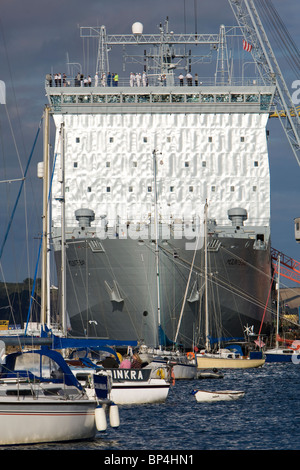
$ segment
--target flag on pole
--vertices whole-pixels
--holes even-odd
[[[243,40],[243,49],[247,51],[247,52],[251,52],[252,49],[252,45],[250,44],[245,40]]]

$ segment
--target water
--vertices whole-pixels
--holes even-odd
[[[265,364],[263,368],[244,370],[224,370],[224,378],[189,381],[176,381],[175,387],[171,387],[167,401],[163,404],[128,406],[119,406],[121,426],[117,429],[108,428],[104,433],[98,433],[94,440],[87,442],[77,442],[57,444],[44,444],[14,447],[14,449],[47,450],[94,450],[117,451],[142,450],[165,451],[179,450],[183,451],[196,450],[300,450],[300,395],[300,366],[292,364]],[[208,390],[226,389],[245,390],[245,397],[232,402],[198,403],[191,393],[196,387]]]

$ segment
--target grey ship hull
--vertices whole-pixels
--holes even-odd
[[[158,346],[158,324],[155,243],[150,240],[141,241],[129,239],[104,239],[89,238],[70,239],[66,241],[67,274],[67,312],[69,316],[73,335],[105,338],[117,340],[138,340],[150,346]],[[264,313],[270,284],[271,268],[270,248],[268,243],[261,249],[255,249],[255,240],[242,238],[222,238],[213,236],[209,237],[209,266],[208,299],[211,336],[243,338],[245,331],[245,327],[253,325],[255,333],[259,331],[264,316],[263,332],[268,330],[270,323],[270,314],[268,310]],[[165,334],[170,340],[174,340],[188,280],[194,251],[186,249],[186,240],[171,239],[167,241],[159,240],[159,271],[161,314],[161,325]],[[197,251],[179,331],[178,341],[186,348],[190,348],[195,340],[200,346],[204,344],[204,256],[203,248]],[[60,272],[61,251],[56,249],[55,253],[58,276]]]

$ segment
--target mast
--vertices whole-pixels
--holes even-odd
[[[62,324],[62,328],[63,336],[66,336],[67,331],[66,318],[66,281],[65,258],[66,258],[65,251],[65,176],[65,155],[64,146],[65,142],[64,137],[64,123],[62,123],[60,128],[61,148],[61,156],[59,178],[61,185],[61,243],[61,308]]]
[[[208,206],[206,201],[204,210],[205,222],[205,232],[204,236],[205,252],[205,346],[208,351],[210,347],[209,338],[209,328],[208,307],[208,290],[207,279],[208,275],[207,266],[208,262],[207,255],[207,210]]]
[[[280,255],[279,253],[278,260],[278,278],[277,297],[277,315],[276,334],[276,347],[277,349],[279,345],[278,341],[279,331],[279,315],[280,297]]]
[[[40,321],[42,326],[46,323],[48,306],[47,280],[48,280],[47,262],[48,258],[47,254],[48,248],[48,206],[49,184],[49,122],[50,106],[46,105],[44,112],[44,134],[43,157],[43,223],[42,246],[42,277],[41,300],[41,316]]]
[[[156,272],[156,281],[157,303],[157,312],[158,332],[161,325],[161,317],[160,294],[160,288],[159,265],[159,249],[158,245],[159,231],[158,219],[157,202],[157,182],[156,177],[157,171],[156,150],[153,150],[153,162],[154,184],[154,215],[155,221],[154,219],[155,225],[155,250]],[[161,335],[159,333],[159,349],[163,348],[160,343],[160,339]]]

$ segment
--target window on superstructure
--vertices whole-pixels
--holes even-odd
[[[134,103],[135,101],[135,95],[123,95],[122,100],[123,102],[128,103]]]
[[[114,140],[114,138],[112,137],[111,138],[110,136],[109,141],[111,144]]]
[[[202,161],[202,167],[206,167],[206,161]]]
[[[227,94],[220,94],[216,95],[216,102],[229,102],[229,95]]]
[[[88,187],[87,190],[89,192],[91,192],[91,187]]]
[[[137,167],[137,161],[133,161],[132,164],[133,167]]]
[[[137,99],[138,103],[143,103],[150,102],[150,94],[148,95],[137,95]]]
[[[234,192],[235,191],[235,187],[233,186],[231,186],[230,189],[231,192]]]
[[[90,103],[91,100],[91,96],[89,95],[78,95],[78,103]]]
[[[106,163],[106,167],[109,168],[110,166],[110,162],[108,160]]]
[[[193,186],[189,186],[189,192],[193,192],[194,189]]]
[[[241,142],[245,142],[245,140],[244,136],[241,136],[240,139]]]
[[[121,99],[120,95],[107,95],[107,103],[120,103],[120,99]]]
[[[253,186],[253,192],[256,192],[257,191],[257,187],[255,186]]]
[[[259,100],[259,95],[257,94],[252,94],[250,95],[246,95],[245,98],[246,102],[253,102],[257,103]]]
[[[111,192],[111,188],[109,187],[110,186],[106,187],[106,192],[109,193]]]
[[[106,96],[104,95],[93,95],[93,102],[96,103],[105,103],[106,99]]]
[[[202,94],[201,97],[201,101],[204,102],[214,102],[214,95],[210,94]]]
[[[146,142],[148,141],[147,137],[143,137],[143,142],[147,143]]]
[[[214,186],[211,186],[211,191],[214,192],[216,191],[216,186],[212,185]]]
[[[159,95],[153,94],[152,97],[152,101],[156,103],[159,102],[170,102],[170,95]]]
[[[242,94],[232,94],[231,97],[231,102],[243,102],[244,100],[244,95]]]
[[[208,142],[212,142],[212,137],[210,135],[208,138]]]
[[[186,95],[186,102],[199,102],[200,99],[199,94],[194,94],[190,95]]]
[[[184,102],[184,98],[185,98],[183,94],[178,95],[176,94],[172,95],[171,94],[171,98],[172,102]]]
[[[148,192],[152,192],[152,186],[148,186],[147,189]]]
[[[170,143],[171,141],[171,137],[169,135],[167,138],[167,142]]]
[[[133,192],[133,187],[131,186],[129,186],[128,190],[129,192]]]
[[[80,143],[80,138],[78,137],[76,137],[76,143]]]
[[[259,165],[258,161],[254,161],[254,167],[258,167]]]
[[[170,192],[174,192],[174,186],[170,186]]]
[[[189,161],[185,161],[184,165],[186,168],[189,167]]]
[[[78,166],[78,162],[74,162],[74,165],[73,163],[74,168],[77,168]]]
[[[74,95],[63,95],[63,103],[68,104],[76,103],[76,96]]]

